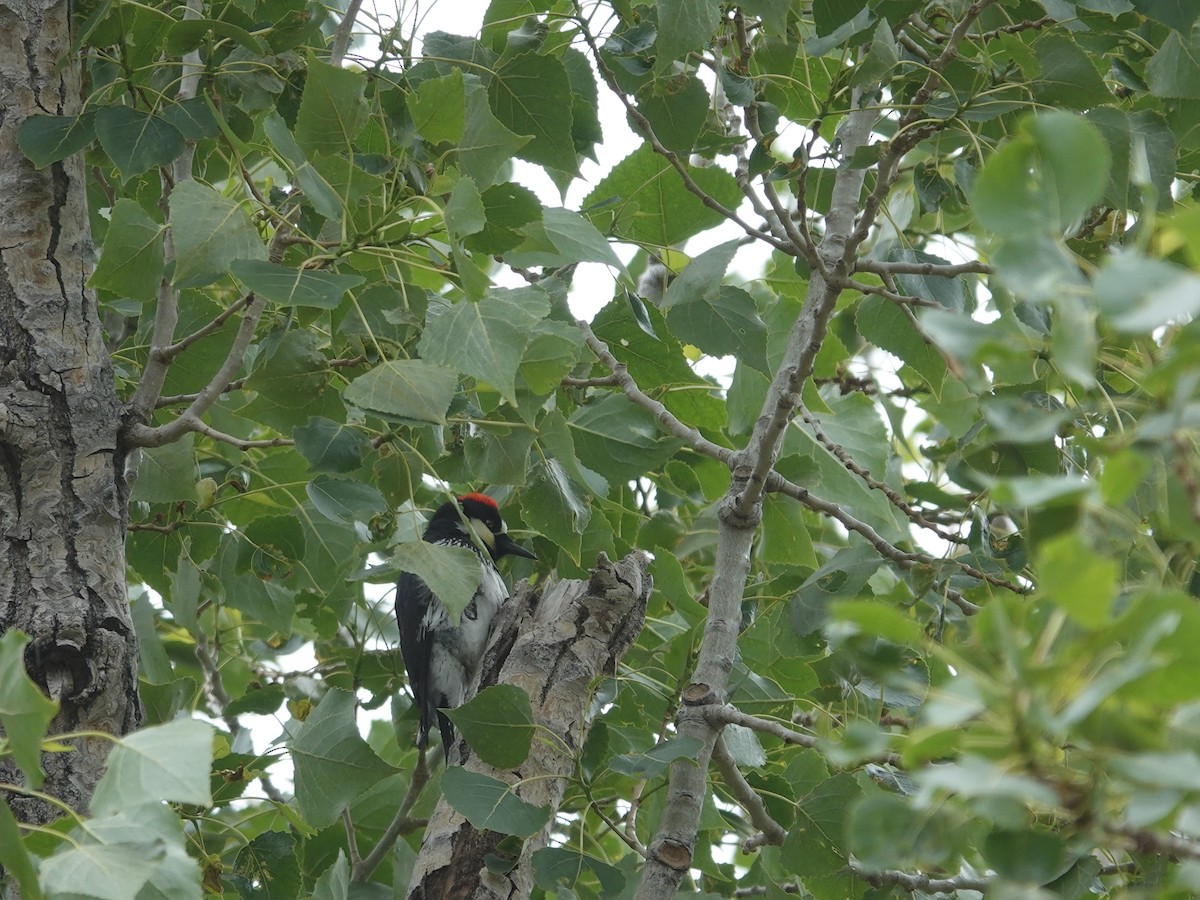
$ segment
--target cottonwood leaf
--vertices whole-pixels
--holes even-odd
[[[538,832],[550,820],[551,810],[524,802],[516,796],[509,785],[489,776],[452,766],[443,773],[441,784],[445,799],[476,828],[527,838]]]
[[[535,729],[529,696],[521,688],[514,685],[500,684],[487,687],[468,702],[446,713],[478,756],[486,763],[500,769],[514,769],[528,758]]]
[[[170,195],[172,234],[177,260],[172,282],[179,288],[207,285],[225,274],[235,259],[262,260],[266,258],[266,248],[242,205],[193,179],[176,184]]]
[[[471,602],[481,583],[483,573],[480,560],[475,551],[469,548],[436,544],[422,540],[399,543],[393,548],[391,562],[397,570],[414,574],[425,582],[446,608],[453,624],[457,626],[462,613]]]
[[[382,364],[357,378],[348,385],[343,396],[346,401],[363,410],[404,419],[445,424],[445,414],[457,391],[458,377],[453,370],[421,360],[394,360]]]
[[[137,731],[119,740],[109,754],[106,772],[96,787],[91,806],[94,814],[114,813],[137,804],[164,801],[208,806],[211,802],[209,775],[213,756],[212,727],[196,719],[181,719]]]
[[[333,688],[323,698],[292,742],[292,755],[295,767],[296,798],[301,813],[309,824],[321,829],[336,821],[343,809],[363,793],[397,770],[381,760],[360,735],[355,721],[356,699],[351,692]]]
[[[14,629],[0,637],[0,684],[5,688],[0,693],[0,723],[11,748],[12,755],[24,773],[30,787],[35,789],[41,786],[43,775],[40,765],[40,750],[48,725],[58,711],[58,705],[46,697],[27,675],[24,659],[24,649],[29,640],[28,636]]]
[[[432,362],[455,368],[493,386],[512,404],[516,405],[515,379],[524,350],[536,326],[550,311],[549,299],[541,288],[529,287],[512,290],[494,289],[478,302],[463,300],[435,314],[431,308],[419,347],[422,357]]]
[[[333,309],[339,305],[346,292],[362,283],[364,278],[356,275],[343,275],[323,271],[278,265],[267,261],[255,260],[235,260],[231,266],[231,270],[247,289],[268,300],[286,306],[302,306]]]

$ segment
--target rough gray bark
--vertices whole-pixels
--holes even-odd
[[[62,707],[50,730],[57,733],[87,729],[123,734],[135,727],[139,716],[136,676],[137,650],[126,597],[124,539],[127,500],[117,436],[121,413],[94,300],[85,288],[92,257],[81,160],[76,156],[38,171],[18,148],[17,133],[24,119],[35,114],[75,114],[80,106],[79,65],[57,65],[70,50],[69,7],[60,0],[15,0],[0,5],[0,196],[5,200],[0,226],[0,634],[14,627],[31,635],[26,662],[31,677]],[[111,742],[96,738],[71,741],[75,751],[43,755],[47,777],[43,790],[77,809],[86,810]],[[55,809],[32,799],[7,793],[6,798],[19,820],[41,824],[58,816]],[[0,758],[0,783],[20,783],[20,772]]]
[[[516,684],[531,696],[536,724],[553,732],[571,752],[565,754],[556,741],[535,741],[529,757],[517,772],[498,770],[483,763],[461,739],[452,749],[452,758],[466,768],[510,783],[525,780],[514,792],[526,802],[557,809],[590,724],[585,718],[596,677],[610,672],[640,632],[652,583],[647,570],[649,557],[637,551],[615,564],[602,555],[587,582],[568,580],[554,584],[541,594],[523,584],[507,606],[486,654],[480,683]],[[518,864],[506,875],[491,873],[483,862],[505,836],[473,828],[442,799],[431,816],[409,889],[408,898],[472,898],[476,900],[529,897],[533,884],[531,853],[547,843],[549,828],[526,841]]]

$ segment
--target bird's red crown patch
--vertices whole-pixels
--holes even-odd
[[[481,493],[468,493],[457,498],[460,503],[467,501],[472,501],[479,502],[498,510],[498,503],[491,497]]]

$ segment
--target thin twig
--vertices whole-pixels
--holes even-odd
[[[901,306],[915,306],[929,308],[943,308],[939,303],[913,295],[903,295],[884,286],[873,285],[848,278],[845,283],[846,288],[866,294],[877,295]]]
[[[950,893],[961,890],[987,892],[995,880],[987,877],[962,875],[950,877],[935,878],[923,873],[908,873],[895,870],[872,871],[852,860],[847,867],[848,872],[878,888],[894,885],[910,892],[920,891],[930,893]]]
[[[912,506],[889,485],[873,477],[868,470],[855,461],[844,447],[830,439],[824,431],[819,420],[801,402],[796,406],[802,418],[812,429],[816,440],[841,462],[846,469],[860,478],[871,488],[880,492],[914,523],[933,532],[939,537],[949,542],[964,544],[967,540],[960,535],[949,532],[925,518],[921,511]]]
[[[814,748],[817,744],[817,739],[813,736],[790,729],[780,723],[748,714],[731,705],[711,705],[705,709],[705,716],[712,725],[719,728],[729,724],[737,725],[774,736],[788,744],[809,748]]]
[[[902,568],[907,569],[919,564],[937,567],[941,562],[924,554],[902,551],[882,537],[873,527],[851,515],[836,504],[815,496],[806,489],[772,471],[768,479],[767,490],[779,492],[796,499],[812,510],[826,515],[841,523],[848,530],[859,534],[866,539],[880,555],[892,560]],[[958,567],[973,577],[1008,588],[1016,593],[1027,593],[1026,589],[1014,586],[986,574],[965,563],[953,559],[945,561]],[[968,600],[958,592],[948,588],[943,592],[965,615],[973,615],[981,611],[981,607]]]
[[[156,403],[156,408],[160,408],[193,402],[199,394],[197,393],[171,395],[160,397]],[[245,384],[247,378],[240,378],[232,381],[224,389],[223,393],[227,393],[241,389]]]

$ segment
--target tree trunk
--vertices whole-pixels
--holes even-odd
[[[0,6],[0,196],[5,204],[0,219],[0,542],[0,634],[14,628],[31,635],[25,662],[31,676],[61,708],[50,730],[55,733],[87,729],[123,735],[138,724],[137,648],[126,597],[124,543],[127,498],[117,437],[121,411],[93,297],[85,288],[92,256],[82,162],[77,155],[38,171],[18,148],[17,133],[26,118],[35,114],[72,115],[80,110],[80,65],[73,57],[58,65],[70,49],[69,5],[59,0],[18,0]],[[86,810],[111,742],[93,738],[72,741],[73,752],[42,755],[47,777],[43,790],[77,809]],[[42,824],[58,816],[54,808],[25,796],[6,797],[19,821]],[[0,758],[0,782],[19,783],[19,770]]]
[[[466,768],[512,784],[524,781],[513,793],[529,803],[557,810],[590,725],[586,717],[596,676],[614,671],[617,661],[640,634],[652,581],[648,573],[649,557],[636,551],[617,564],[601,556],[588,581],[568,580],[554,584],[541,595],[525,584],[504,609],[509,612],[496,630],[484,661],[481,684],[504,683],[520,686],[532,699],[536,724],[553,732],[571,752],[563,753],[557,741],[535,740],[530,755],[517,772],[499,770],[485,764],[460,739],[450,754]],[[505,835],[475,829],[442,798],[431,816],[409,888],[408,898],[472,898],[476,900],[529,897],[533,886],[532,853],[547,843],[550,825],[525,842],[518,862],[512,870],[502,875],[489,871],[484,858],[495,851]]]

